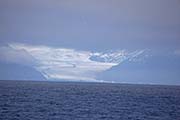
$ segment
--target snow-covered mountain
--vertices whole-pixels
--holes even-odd
[[[117,65],[124,61],[129,60],[133,61],[131,60],[139,59],[138,55],[139,56],[145,52],[144,50],[139,50],[130,52],[125,50],[110,51],[104,52],[100,52],[82,51],[73,49],[61,48],[57,48],[46,46],[37,46],[24,44],[17,43],[13,44],[9,44],[9,47],[5,47],[6,51],[7,54],[3,54],[5,59],[6,57],[9,61],[14,62],[11,58],[13,57],[18,62],[15,62],[19,64],[23,63],[22,59],[28,61],[29,57],[31,61],[26,63],[25,65],[28,65],[32,67],[41,73],[46,79],[50,80],[54,80],[54,79],[58,80],[65,79],[76,80],[93,81],[97,81],[96,76],[100,73],[109,69],[112,67]]]
[[[31,69],[28,75],[34,76],[33,71],[41,75],[48,80],[60,80],[83,81],[90,81],[99,82],[110,81],[132,83],[146,83],[146,79],[150,83],[157,83],[158,79],[166,79],[167,81],[171,79],[178,81],[177,78],[180,78],[180,73],[178,72],[180,68],[180,64],[179,63],[180,59],[180,55],[175,52],[176,54],[163,53],[157,54],[159,53],[154,53],[150,50],[144,49],[146,50],[134,50],[136,51],[121,50],[100,52],[82,51],[73,49],[61,48],[57,48],[46,46],[38,46],[22,44],[11,44],[5,47],[0,47],[0,54],[1,56],[0,61],[6,61],[11,66],[15,66],[11,64],[16,64],[16,67],[20,66],[21,69],[23,65],[23,69],[28,68],[25,70],[29,71],[29,67]],[[8,68],[8,64],[4,64],[3,68],[6,69]]]
[[[149,55],[147,54],[146,54],[148,50],[138,50],[134,51],[130,52],[132,51],[122,50],[118,50],[116,51],[109,51],[105,52],[93,53],[90,58],[91,60],[100,62],[111,63],[119,64],[124,61],[128,60],[129,61],[141,61],[147,57]]]

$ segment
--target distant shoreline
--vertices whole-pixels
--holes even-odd
[[[11,82],[43,82],[47,83],[45,82],[50,83],[59,83],[57,84],[63,83],[72,84],[70,83],[74,84],[72,83],[85,84],[105,84],[120,85],[126,85],[131,86],[132,84],[132,86],[136,85],[141,86],[169,86],[176,87],[180,87],[180,85],[168,84],[169,85],[163,84],[150,84],[136,83],[137,84],[131,83],[127,83],[113,82],[96,82],[82,81],[77,81],[71,80],[73,81],[67,80],[58,80],[60,81],[52,80],[0,80],[0,82],[4,81]]]

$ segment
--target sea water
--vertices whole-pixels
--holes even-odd
[[[19,81],[0,81],[0,120],[180,120],[180,86],[171,86],[149,85],[135,85],[121,84],[99,83],[83,83],[61,82],[41,82]]]

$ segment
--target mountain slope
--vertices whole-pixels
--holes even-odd
[[[97,79],[101,79],[109,81],[121,82],[128,83],[142,83],[147,84],[145,83],[154,84],[162,84],[166,83],[167,84],[171,84],[175,83],[180,84],[180,79],[179,81],[180,75],[180,70],[179,72],[180,67],[180,63],[177,61],[180,61],[180,57],[176,56],[161,56],[157,55],[159,56],[152,56],[145,59],[141,61],[135,61],[137,60],[131,61],[133,60],[127,60],[116,66],[115,66],[108,70],[98,75]]]
[[[37,81],[41,80],[39,81],[43,80],[46,80],[44,76],[39,72],[35,70],[35,69],[28,66],[20,65],[21,64],[10,63],[0,62],[0,67],[4,69],[0,69],[0,80],[39,80]]]

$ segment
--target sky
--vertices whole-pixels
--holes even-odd
[[[15,0],[0,0],[0,56],[0,60],[6,62],[26,65],[34,68],[49,79],[78,79],[99,81],[95,78],[99,73],[110,69],[115,66],[120,65],[123,61],[130,60],[138,56],[141,57],[140,52],[148,50],[152,52],[143,56],[170,56],[174,59],[180,56],[180,0]],[[172,77],[178,79],[179,75]],[[122,82],[122,80],[117,80],[117,82]],[[1,69],[6,69],[6,67],[2,67]],[[159,72],[160,76],[163,73]],[[176,84],[177,80],[173,83]],[[138,81],[134,81],[136,84]]]

